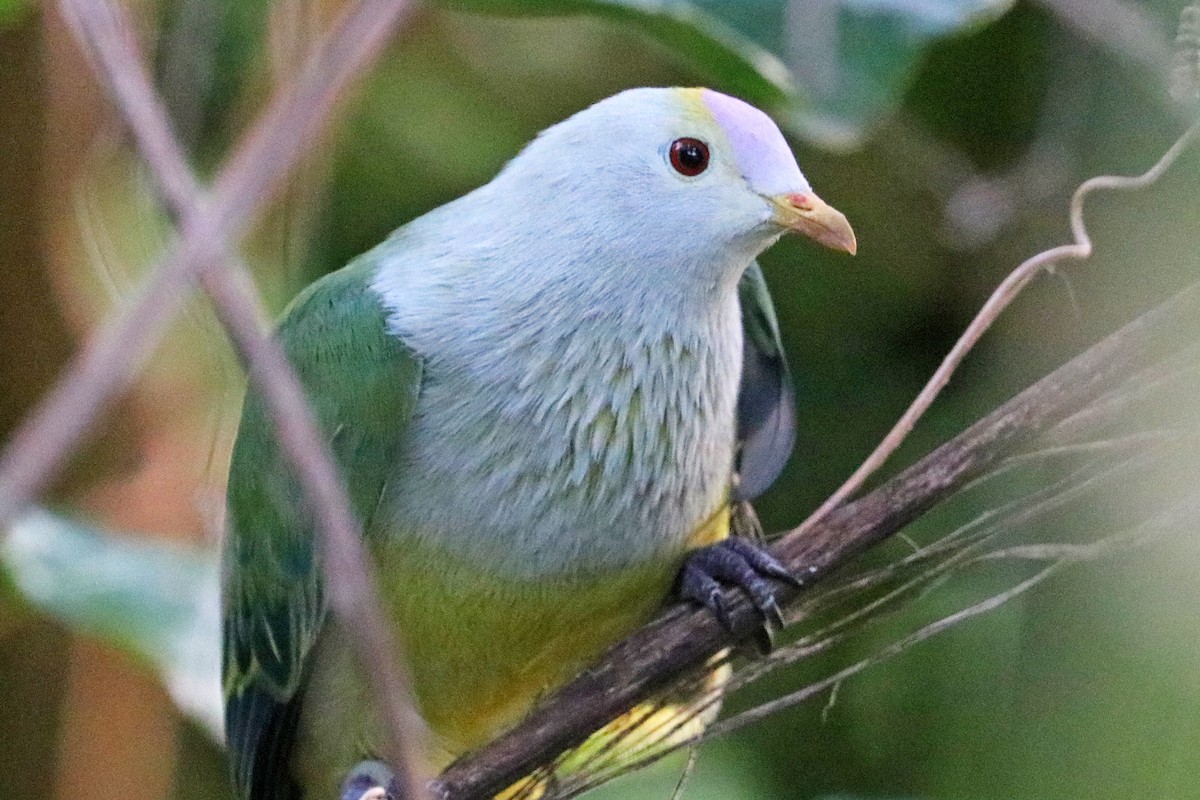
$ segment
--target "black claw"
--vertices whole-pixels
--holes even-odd
[[[762,652],[770,652],[772,627],[784,627],[785,621],[773,588],[764,578],[770,578],[797,588],[803,584],[779,562],[763,549],[744,539],[732,537],[719,543],[693,552],[689,557],[680,575],[678,595],[708,608],[727,630],[732,630],[732,622],[721,595],[721,584],[736,585],[744,591],[763,618],[763,626],[756,633],[756,642]]]
[[[754,642],[759,655],[764,656],[768,655],[773,651],[774,645],[774,635],[772,626],[768,624],[764,624],[755,629],[754,636]]]
[[[785,627],[786,623],[782,612],[774,596],[771,596],[763,609],[767,617],[776,627],[781,628]]]
[[[731,538],[727,540],[730,546],[746,559],[757,572],[799,589],[804,583],[766,550],[742,539]]]
[[[685,565],[681,574],[678,592],[681,598],[693,601],[710,610],[726,630],[732,631],[732,621],[724,604],[719,583],[706,571],[689,560]]]
[[[724,628],[729,631],[733,632],[733,622],[725,606],[721,591],[718,587],[712,591],[707,599],[707,605],[713,612]]]
[[[368,793],[386,787],[384,794],[385,800],[392,800],[400,796],[398,788],[391,770],[380,761],[364,761],[357,764],[342,784],[339,800],[360,800]]]

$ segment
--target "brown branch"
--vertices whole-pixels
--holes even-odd
[[[787,708],[792,707],[866,669],[904,653],[916,645],[950,628],[995,609],[1029,590],[1060,570],[1075,564],[1094,561],[1145,546],[1171,533],[1177,533],[1193,524],[1200,506],[1195,497],[1180,500],[1133,529],[1087,544],[1016,547],[993,551],[978,557],[979,561],[1008,559],[1050,562],[1036,573],[1007,589],[940,619],[923,626],[831,676],[720,721],[702,734],[705,740],[725,735]]]
[[[327,124],[333,108],[351,81],[371,61],[412,5],[405,0],[358,0],[322,40],[292,83],[283,87],[217,178],[212,196],[204,202],[202,212],[181,225],[181,242],[163,258],[130,308],[100,329],[73,361],[65,375],[12,436],[0,457],[0,528],[28,505],[44,488],[115,396],[127,388],[179,309],[193,276],[218,262],[226,243],[235,242],[273,191]],[[122,47],[129,47],[128,27],[114,26],[114,16],[90,6],[79,6],[88,22],[122,39]],[[161,157],[158,141],[146,149]],[[140,107],[132,110],[139,117],[150,112]],[[169,192],[180,190],[173,176]]]
[[[808,532],[791,531],[772,547],[774,554],[811,584],[869,546],[892,535],[980,475],[1031,438],[1073,414],[1141,368],[1186,348],[1200,335],[1200,284],[1195,284],[1124,327],[1047,376],[869,494],[837,510]],[[434,786],[446,800],[463,800],[488,797],[587,737],[590,733],[701,665],[718,651],[753,634],[758,617],[738,592],[728,591],[724,598],[734,623],[734,634],[726,633],[710,614],[680,605],[673,606],[660,617],[608,651],[599,663],[547,698],[527,719],[480,751],[465,756],[446,770]]]
[[[285,171],[301,156],[308,141],[315,138],[347,81],[377,51],[408,5],[391,1],[390,17],[376,3],[365,2],[351,12],[313,59],[306,74],[265,116],[218,181],[215,202],[202,203],[202,191],[172,133],[164,107],[155,93],[130,28],[120,10],[104,0],[62,0],[62,10],[116,100],[169,206],[181,221],[183,243],[167,262],[114,336],[100,339],[105,356],[135,334],[148,350],[156,332],[167,325],[178,305],[162,294],[196,273],[268,404],[281,447],[295,468],[323,545],[327,597],[353,643],[381,706],[392,740],[389,752],[398,783],[410,799],[426,795],[425,781],[416,772],[425,729],[415,709],[399,653],[382,616],[356,520],[335,465],[296,376],[278,344],[264,334],[267,316],[244,272],[219,268],[219,260],[228,260],[229,243]],[[49,444],[36,425],[12,446],[23,446],[43,475],[52,475],[54,447],[69,449],[85,429],[83,422]],[[123,361],[106,358],[99,363],[112,365],[107,381],[98,381],[93,372],[71,372],[99,384],[95,389],[114,388],[131,378],[139,361],[126,354]],[[0,506],[15,511],[24,501],[5,479],[6,495]],[[38,469],[26,469],[27,493],[37,491]],[[73,406],[68,402],[50,406],[46,418],[53,421],[57,410]],[[283,146],[272,145],[274,135],[290,133]]]
[[[993,602],[1000,597],[1013,597],[1025,589],[1010,589],[889,643],[852,666],[719,721],[701,731],[663,746],[662,739],[678,733],[706,709],[716,710],[722,694],[740,689],[782,666],[799,663],[831,650],[896,608],[904,600],[927,594],[956,573],[979,564],[1000,561],[1048,564],[1057,569],[1076,563],[1094,561],[1160,542],[1168,533],[1185,534],[1200,507],[1200,502],[1190,495],[1136,528],[1084,544],[1051,543],[984,548],[1004,531],[1033,525],[1072,502],[1116,486],[1129,487],[1129,479],[1152,464],[1160,464],[1168,451],[1191,455],[1188,445],[1173,441],[1169,446],[1154,444],[1117,461],[1078,470],[1031,493],[986,512],[914,553],[882,566],[823,584],[825,591],[809,593],[789,609],[796,620],[825,615],[833,606],[847,609],[815,630],[810,630],[767,656],[741,666],[721,692],[697,689],[698,697],[684,719],[673,720],[650,738],[658,744],[634,749],[617,763],[590,765],[581,776],[566,776],[556,797],[573,797],[611,779],[646,766],[679,749],[695,747],[828,691],[830,696],[821,716],[823,721],[845,679],[901,653],[936,633],[996,607]],[[883,594],[873,596],[863,605],[861,593],[890,584]],[[1122,395],[1130,389],[1128,380],[1115,392]],[[1000,474],[993,468],[983,480]],[[1131,380],[1140,383],[1144,369]]]
[[[422,772],[426,728],[416,709],[401,645],[395,640],[383,616],[377,586],[360,533],[360,526],[349,504],[344,485],[296,375],[277,341],[262,334],[264,312],[249,286],[238,282],[245,274],[213,269],[202,278],[205,291],[211,296],[219,318],[250,367],[251,377],[267,402],[279,444],[295,468],[321,541],[323,556],[321,566],[330,607],[350,639],[359,664],[382,713],[384,729],[390,740],[386,751],[398,784],[410,800],[426,797],[428,776]]]
[[[95,339],[63,383],[13,439],[0,462],[0,521],[9,518],[40,490],[114,393],[129,384],[140,362],[171,319],[189,278],[198,274],[216,301],[220,315],[251,364],[275,413],[284,445],[312,486],[311,501],[336,542],[339,524],[352,534],[354,526],[331,463],[323,453],[298,383],[267,379],[275,370],[290,375],[282,354],[261,335],[261,312],[227,272],[213,269],[256,210],[326,122],[333,103],[357,70],[377,49],[406,5],[398,0],[363,0],[344,20],[338,31],[323,43],[295,83],[290,84],[245,141],[216,182],[213,199],[200,205],[183,161],[173,165],[169,130],[164,140],[152,126],[141,129],[152,134],[140,142],[149,159],[164,168],[158,174],[164,192],[181,213],[181,244],[166,258],[137,305]],[[881,495],[877,492],[834,515],[811,536],[789,535],[779,546],[781,556],[817,576],[876,539],[886,536],[989,463],[993,453],[1037,429],[1040,408],[1020,412],[1011,428],[1003,418],[959,453],[935,451],[949,461],[929,467],[934,475],[915,475],[916,482],[884,498],[881,509],[862,505]],[[695,665],[726,640],[709,617],[677,611],[664,618],[660,644],[670,644],[671,629],[700,625],[696,642],[709,649],[688,663],[687,642],[655,652],[686,659],[680,666]],[[162,111],[151,93],[149,103],[125,108],[135,128]],[[753,615],[734,598],[735,622],[746,628],[753,623]],[[77,26],[113,24],[113,18],[98,16]],[[84,5],[75,9],[81,20],[103,4]],[[492,776],[496,789],[522,773],[518,766],[509,778]],[[870,525],[851,515],[839,529],[844,516],[861,507]],[[330,562],[351,551],[330,544]],[[109,76],[116,94],[122,94],[121,73]],[[356,613],[377,609],[368,602],[366,608],[342,597]],[[830,531],[841,531],[842,541],[834,543]],[[353,557],[340,562],[353,573]],[[443,784],[451,792],[453,769]],[[646,672],[641,683],[653,682],[653,672]],[[366,640],[380,641],[367,629]],[[119,25],[109,31],[128,35]],[[909,470],[883,489],[909,475]],[[668,667],[667,678],[678,668]],[[621,693],[607,692],[609,700]]]

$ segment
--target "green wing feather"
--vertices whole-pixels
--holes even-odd
[[[306,676],[307,657],[323,622],[325,609],[315,534],[297,481],[276,442],[262,396],[251,390],[247,395],[231,465],[228,494],[230,521],[225,552],[224,619],[224,681],[227,741],[238,795],[249,800],[273,800],[297,796],[286,771]],[[301,379],[320,424],[329,437],[356,515],[368,532],[390,472],[398,458],[421,385],[421,363],[400,339],[388,333],[381,301],[369,285],[376,267],[369,254],[306,288],[286,310],[276,334]]]

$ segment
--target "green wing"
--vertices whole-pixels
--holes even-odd
[[[227,742],[237,795],[248,800],[279,800],[298,796],[287,769],[306,677],[306,660],[323,622],[325,608],[314,530],[292,470],[275,443],[273,429],[262,398],[252,390],[247,395],[231,465],[228,494],[229,524],[224,556],[224,679]],[[322,427],[328,435],[356,514],[368,532],[388,476],[398,458],[419,391],[422,365],[400,340],[386,332],[386,317],[378,296],[368,287],[376,265],[369,255],[309,286],[286,310],[276,334],[303,383]]]
[[[739,450],[737,466],[738,479],[734,492],[734,500],[750,500],[762,493],[773,483],[783,469],[794,447],[796,427],[795,412],[795,392],[783,349],[773,304],[759,265],[755,262],[745,273],[738,286],[742,315],[744,338],[743,372],[738,399],[738,434]]]

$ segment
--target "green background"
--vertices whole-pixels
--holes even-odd
[[[758,505],[769,532],[794,526],[854,468],[909,402],[993,286],[1024,257],[1067,239],[1066,201],[1077,182],[1098,172],[1140,173],[1170,144],[1196,109],[1167,96],[1166,76],[1180,1],[999,3],[995,0],[781,1],[453,0],[419,11],[346,105],[314,165],[246,245],[264,293],[276,311],[296,289],[375,243],[405,221],[486,181],[540,129],[613,92],[639,85],[711,85],[761,104],[783,125],[812,186],[852,220],[861,250],[853,261],[788,239],[762,257],[799,387],[800,427],[796,454],[780,482]],[[686,798],[1200,798],[1200,547],[1196,528],[1145,548],[1067,570],[996,612],[965,624],[843,683],[837,691],[704,747]],[[114,642],[177,687],[210,667],[212,550],[101,536],[90,526],[37,515],[22,521],[6,545],[0,613],[0,797],[28,797],[53,785],[64,722],[65,649],[74,635]],[[917,457],[1126,319],[1200,276],[1200,156],[1192,151],[1154,189],[1137,195],[1095,197],[1087,208],[1098,256],[1035,284],[973,355],[900,454],[897,465]],[[0,202],[0,286],[6,299],[0,341],[0,431],[11,431],[72,348],[42,270],[38,193],[53,182],[54,164],[46,162],[45,8],[0,0],[0,177],[12,190]],[[261,2],[175,0],[151,8],[145,19],[159,82],[181,137],[203,174],[211,174],[263,103],[271,83],[264,36],[272,25]],[[930,620],[1013,584],[1023,572],[1004,566],[963,572],[828,655],[775,674],[731,699],[742,709],[824,676]],[[1165,477],[1120,483],[1066,504],[1058,516],[1007,530],[1011,542],[1088,538],[1129,527]],[[96,172],[123,178],[105,186],[101,236],[150,257],[166,239],[164,223],[123,144]],[[1062,474],[1043,465],[995,480],[913,527],[909,538],[923,543]],[[194,717],[182,712],[173,795],[189,798],[226,798],[220,751]],[[122,468],[120,426],[91,448],[53,498],[67,518],[87,518],[71,505],[79,487]],[[597,796],[667,798],[678,774],[678,758],[604,787]],[[226,368],[191,376],[228,401],[213,412],[225,420],[236,413],[237,370]],[[196,307],[198,341],[222,353],[226,346],[202,307]],[[863,563],[886,563],[910,552],[910,543],[895,540],[878,547]],[[1153,424],[1176,428],[1192,420],[1185,397]],[[1184,459],[1174,469],[1193,481],[1200,465]]]

